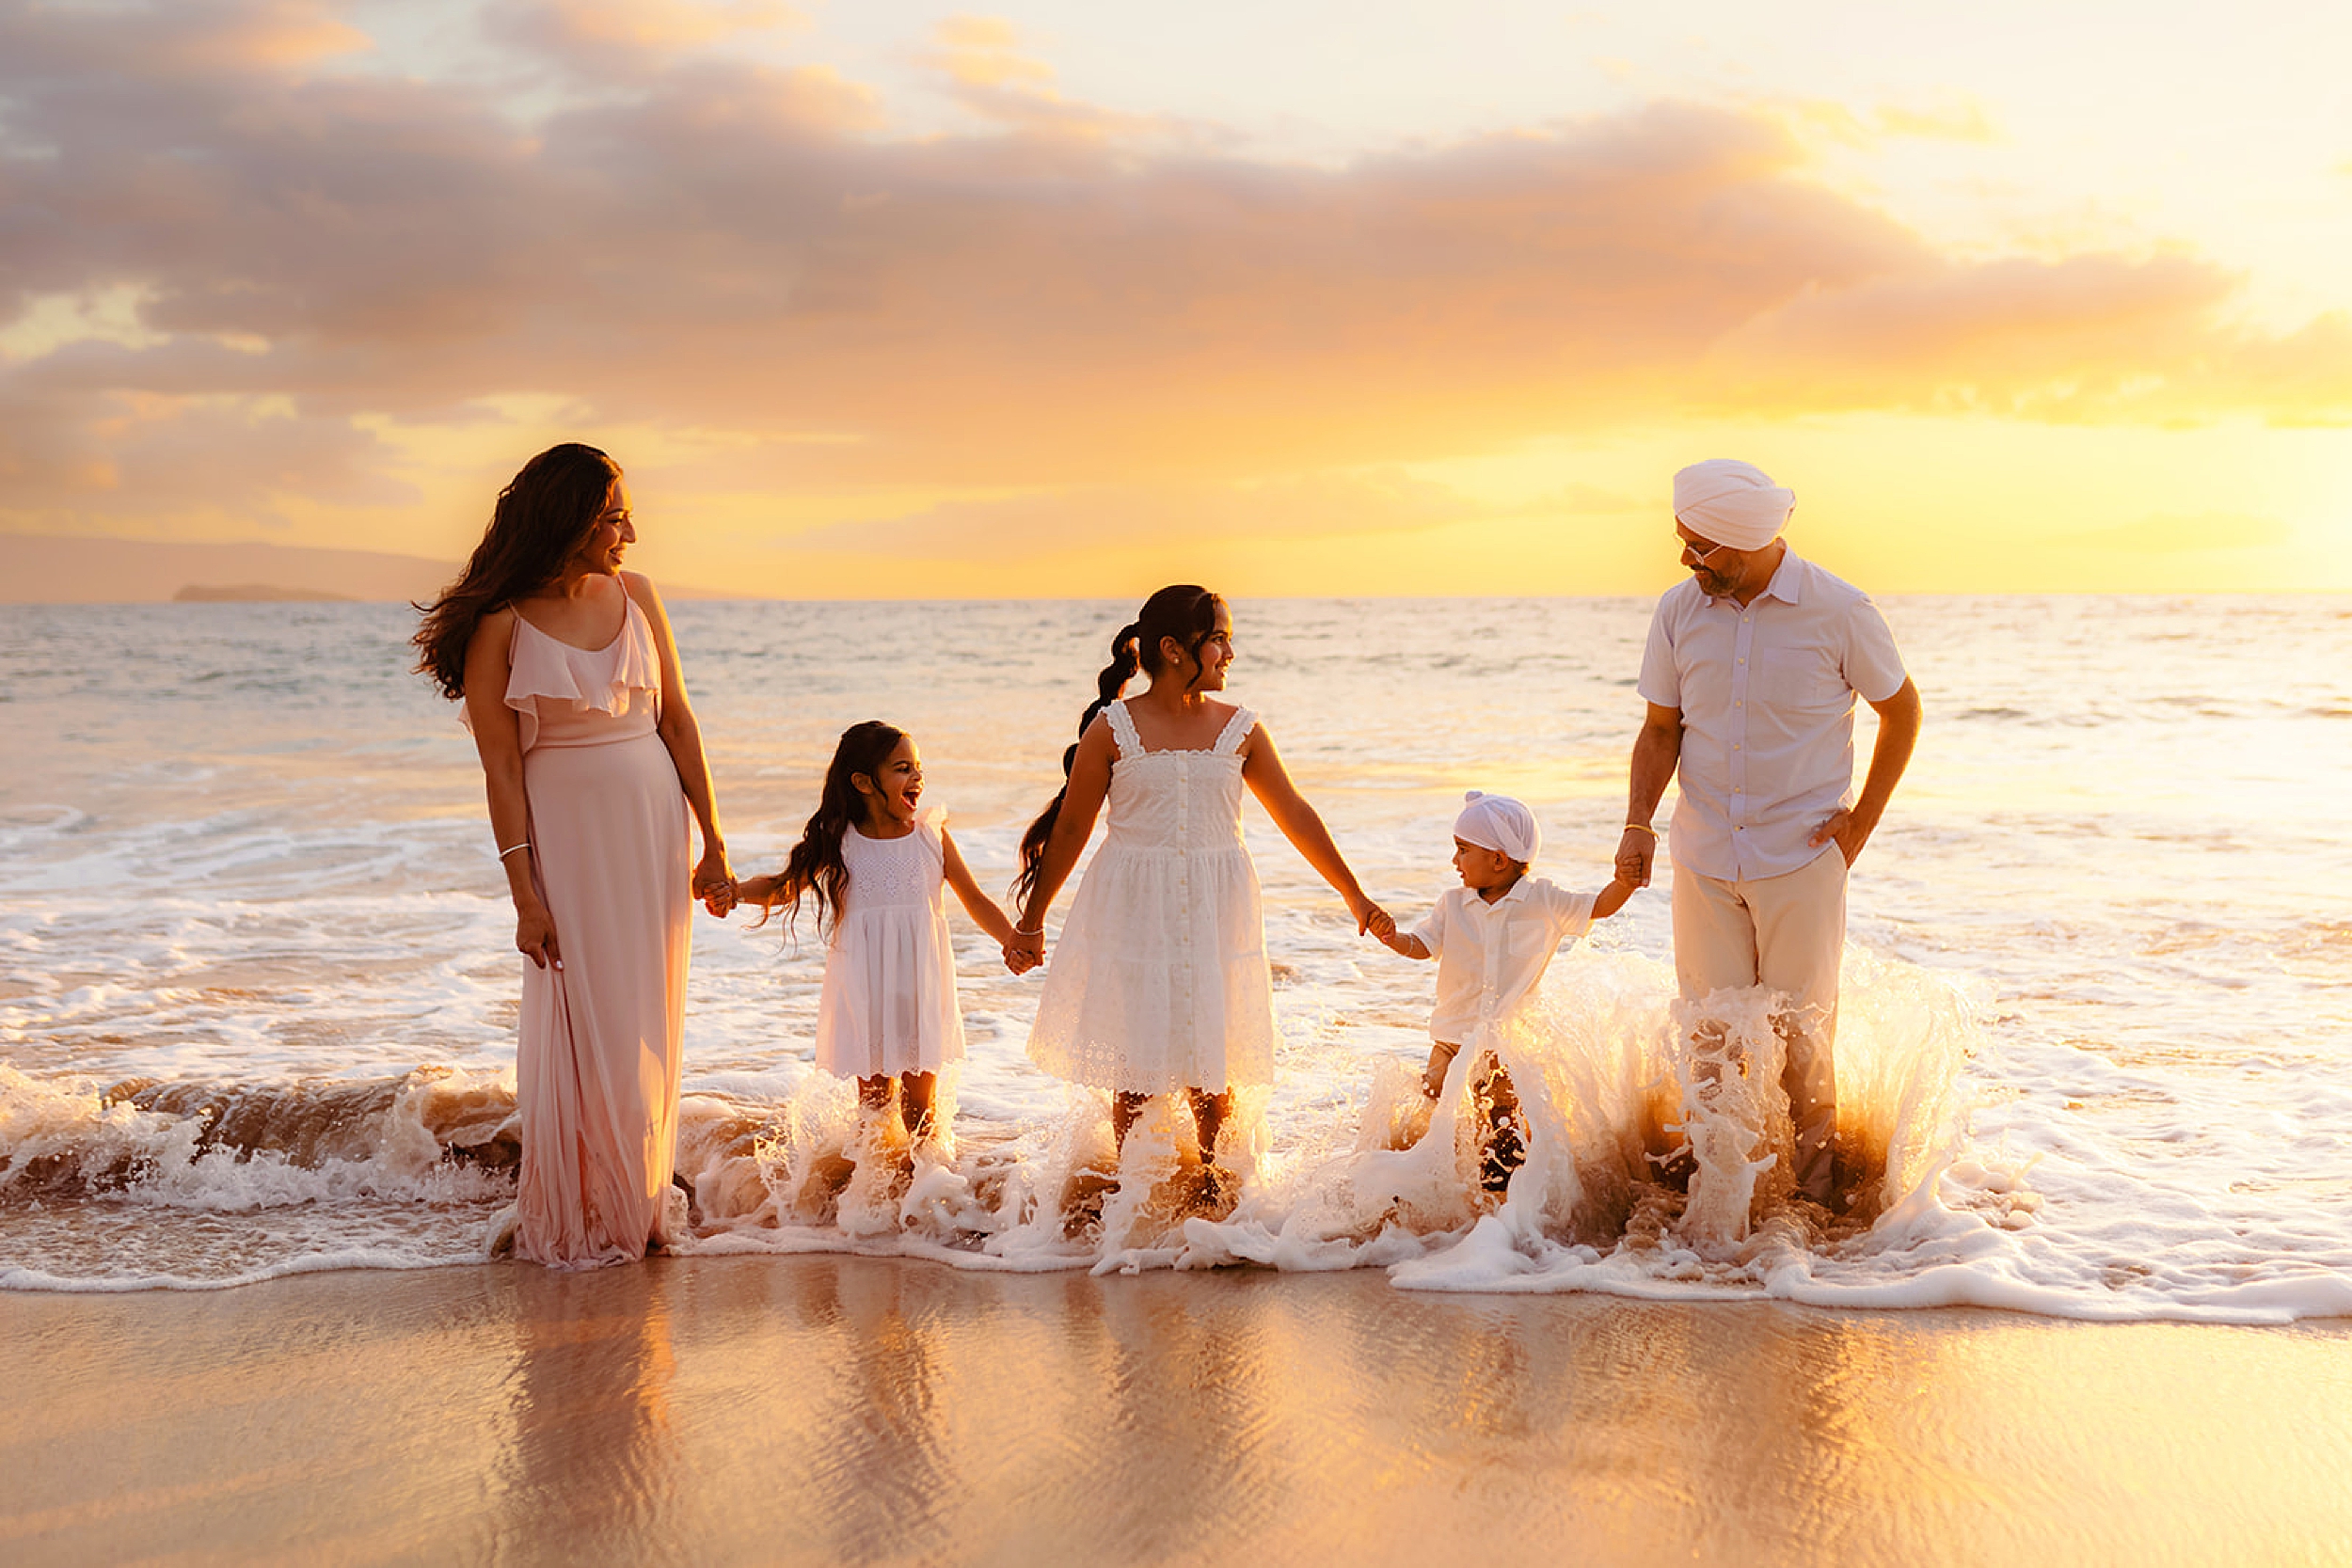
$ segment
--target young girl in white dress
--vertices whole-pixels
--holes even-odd
[[[965,1054],[943,889],[950,885],[974,921],[1009,950],[1013,929],[1000,906],[977,886],[946,829],[944,812],[919,808],[923,767],[914,739],[893,726],[871,720],[844,732],[826,773],[821,800],[780,873],[736,883],[739,901],[787,909],[787,929],[804,895],[815,902],[819,930],[830,930],[816,1039],[816,1063],[828,1072],[857,1079],[861,1102],[871,1112],[886,1112],[896,1097],[905,1132],[915,1142],[937,1135],[931,1121],[939,1070]]]
[[[1293,845],[1344,899],[1359,928],[1386,937],[1394,924],[1361,890],[1317,813],[1293,786],[1270,737],[1250,710],[1218,700],[1233,653],[1231,611],[1218,596],[1196,586],[1162,588],[1112,640],[1112,657],[1065,763],[1069,783],[1024,837],[1017,928],[1007,960],[1018,972],[1042,960],[1044,915],[1087,843],[1103,802],[1109,801],[1109,834],[1082,880],[1052,960],[1028,1047],[1033,1061],[1060,1077],[1111,1091],[1114,1135],[1120,1141],[1153,1095],[1182,1092],[1188,1098],[1207,1181],[1216,1186],[1216,1137],[1230,1112],[1233,1086],[1270,1083],[1275,1033],[1259,882],[1240,830],[1241,790],[1247,784]],[[1121,702],[1123,688],[1139,672],[1151,679],[1147,691]]]

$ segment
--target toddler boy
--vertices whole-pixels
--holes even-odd
[[[1466,1044],[1482,1044],[1470,1082],[1492,1129],[1480,1178],[1486,1191],[1502,1192],[1525,1156],[1525,1132],[1514,1087],[1481,1036],[1505,1022],[1532,995],[1558,947],[1620,909],[1635,889],[1619,877],[1596,895],[1573,892],[1528,872],[1540,846],[1540,831],[1530,809],[1512,798],[1470,791],[1454,827],[1454,863],[1463,885],[1441,895],[1429,916],[1409,933],[1400,929],[1383,940],[1393,951],[1415,959],[1438,958],[1437,999],[1431,1021],[1433,1048],[1421,1087],[1433,1102],[1440,1096],[1451,1062]]]

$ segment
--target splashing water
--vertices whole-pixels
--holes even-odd
[[[1556,963],[1539,1005],[1491,1040],[1521,1159],[1495,1183],[1495,1096],[1467,1058],[1434,1104],[1419,1089],[1430,973],[1357,939],[1322,886],[1252,811],[1281,1035],[1274,1085],[1242,1100],[1208,1168],[1178,1107],[1157,1105],[1116,1150],[1104,1099],[1042,1078],[1021,1050],[1036,996],[959,917],[955,931],[970,1055],[943,1091],[946,1136],[911,1148],[808,1063],[822,950],[699,923],[677,1165],[696,1251],[878,1250],[977,1269],[1385,1268],[1406,1288],[1754,1297],[1880,1307],[1974,1304],[2088,1318],[2278,1319],[2352,1311],[2351,825],[2339,783],[2352,766],[2352,608],[2296,601],[1893,600],[1885,606],[1931,708],[1922,751],[1854,880],[1837,1044],[1843,1216],[1792,1199],[1769,1000],[1718,1001],[1713,1034],[1677,1007],[1663,890],[1644,895]],[[0,621],[0,686],[17,730],[52,738],[0,764],[0,1288],[125,1289],[226,1284],[315,1267],[418,1267],[475,1258],[512,1189],[515,958],[470,752],[447,710],[402,672],[406,617],[384,606],[29,609]],[[1514,790],[1547,824],[1547,875],[1591,886],[1614,839],[1645,605],[1598,602],[1242,605],[1246,689],[1365,883],[1406,920],[1443,886],[1447,827],[1464,786]],[[1120,605],[680,606],[675,615],[741,870],[770,869],[797,831],[839,725],[879,712],[918,734],[968,863],[1001,886]],[[879,633],[900,640],[904,660],[845,659]],[[1374,623],[1397,657],[1367,665],[1359,644]]]

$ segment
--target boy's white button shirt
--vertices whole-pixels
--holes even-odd
[[[1430,1028],[1436,1041],[1455,1045],[1469,1044],[1482,1025],[1507,1018],[1534,989],[1558,946],[1589,929],[1595,895],[1567,890],[1545,879],[1525,875],[1501,898],[1490,904],[1470,888],[1454,888],[1442,895],[1427,918],[1409,933],[1438,961],[1436,1004]]]

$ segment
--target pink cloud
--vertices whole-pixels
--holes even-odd
[[[580,88],[528,117],[491,86],[358,73],[331,8],[190,0],[144,11],[0,10],[0,318],[44,295],[132,287],[154,344],[87,344],[0,368],[0,464],[16,515],[103,516],[158,504],[169,486],[124,478],[201,459],[211,505],[262,507],[289,492],[394,498],[395,455],[352,422],[366,413],[421,422],[474,417],[486,398],[554,395],[582,409],[583,421],[734,433],[701,475],[714,488],[865,483],[1051,487],[1185,486],[1487,451],[1538,435],[1682,413],[1967,404],[2049,418],[2352,418],[2340,321],[2273,338],[2225,325],[2237,280],[2195,258],[1951,261],[1871,208],[1809,182],[1801,146],[1766,117],[1674,104],[1325,168],[1267,162],[1064,99],[1011,33],[971,19],[940,35],[941,81],[989,121],[968,135],[894,137],[874,95],[818,64],[788,69],[737,57],[706,33],[753,13],[699,8],[634,14],[658,36],[632,42],[614,8],[567,3],[514,14],[502,36],[520,66]]]

